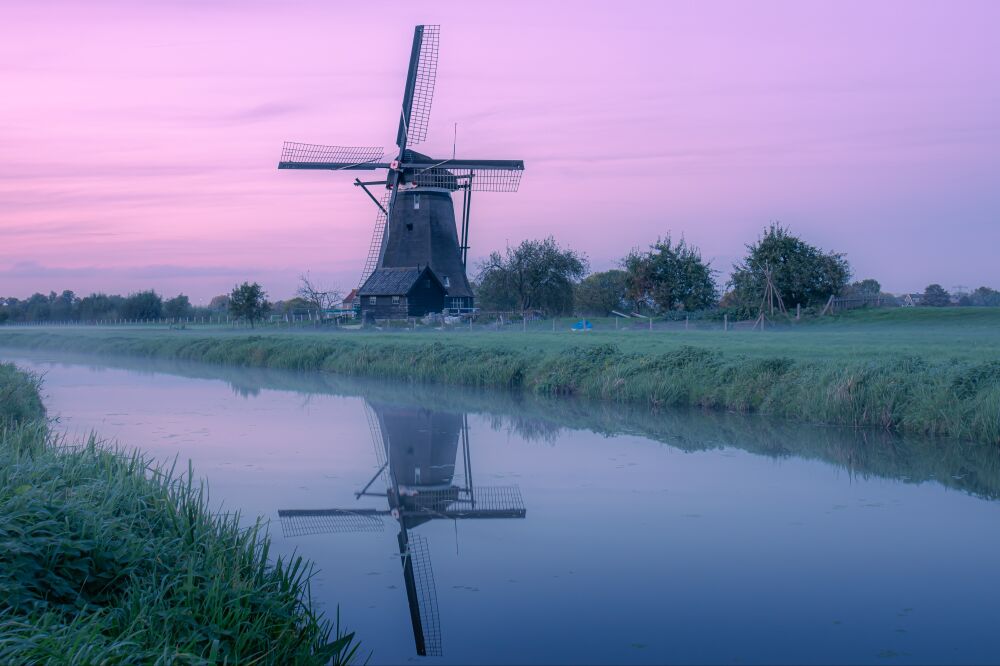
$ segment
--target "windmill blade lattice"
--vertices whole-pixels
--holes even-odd
[[[423,25],[419,59],[417,63],[413,94],[407,127],[407,144],[412,145],[420,143],[426,140],[430,114],[433,100],[438,62],[440,25]]]
[[[370,510],[321,509],[317,510],[282,510],[278,512],[284,538],[318,534],[374,532],[384,531],[385,524],[383,518],[389,512]]]
[[[423,536],[416,534],[408,535],[407,556],[412,564],[413,581],[416,594],[414,601],[418,608],[423,641],[423,656],[442,656],[442,643],[440,619],[436,588],[427,542]]]
[[[384,156],[384,147],[334,146],[318,144],[310,144],[286,141],[284,143],[279,168],[294,168],[298,165],[323,165],[325,169],[350,168],[377,168],[378,161]]]
[[[473,191],[488,192],[517,192],[523,169],[513,168],[506,169],[502,168],[449,169],[441,167],[429,169],[418,173],[410,179],[418,186],[444,188],[454,190],[466,184],[470,184]]]
[[[381,205],[377,212],[368,254],[359,283],[359,290],[377,266],[380,255],[388,218],[388,213],[391,196],[391,192],[385,192],[381,197],[380,203]]]

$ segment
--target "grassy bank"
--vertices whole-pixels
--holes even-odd
[[[238,515],[213,516],[202,488],[192,486],[190,469],[185,481],[137,452],[127,453],[89,441],[71,447],[51,433],[44,422],[37,380],[0,363],[0,395],[19,398],[0,402],[0,593],[0,663],[173,663],[196,664],[237,663],[324,663],[348,660],[354,647],[352,634],[337,639],[335,628],[312,610],[308,600],[309,565],[301,559],[269,561],[269,541],[259,522],[250,529],[241,529]]]
[[[350,375],[517,389],[541,395],[578,395],[611,402],[651,406],[692,406],[741,412],[759,412],[797,421],[870,427],[964,438],[981,442],[1000,443],[1000,310],[996,309],[897,310],[860,313],[766,333],[706,331],[573,333],[561,332],[507,332],[468,334],[457,332],[397,333],[248,333],[244,331],[1,330],[0,345],[192,360],[232,365],[324,371]]]

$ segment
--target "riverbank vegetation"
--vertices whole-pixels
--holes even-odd
[[[0,663],[36,664],[159,663],[209,664],[226,663],[339,663],[351,660],[358,650],[352,634],[344,635],[313,609],[307,596],[311,567],[300,558],[270,560],[269,540],[260,521],[245,529],[237,514],[219,515],[211,511],[205,489],[193,483],[190,468],[184,477],[136,452],[125,452],[90,439],[72,445],[50,431],[38,392],[39,380],[4,363],[0,368],[0,481]]]
[[[607,402],[654,407],[689,406],[745,413],[765,413],[798,422],[836,424],[955,437],[1000,444],[1000,309],[948,309],[914,308],[860,312],[764,333],[695,330],[570,333],[561,324],[557,331],[471,333],[435,331],[425,333],[313,333],[209,331],[49,330],[0,330],[0,346],[60,349],[155,358],[175,358],[231,365],[323,371],[349,375],[511,389],[541,395],[575,395]]]

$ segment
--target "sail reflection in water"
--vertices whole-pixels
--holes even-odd
[[[427,540],[413,530],[426,522],[437,519],[525,518],[526,512],[518,486],[479,486],[474,484],[466,415],[366,401],[378,471],[355,493],[355,497],[380,497],[386,499],[387,509],[336,508],[290,509],[278,511],[285,537],[324,533],[383,532],[387,520],[397,520],[399,529],[397,539],[417,654],[424,656],[442,655],[442,643],[436,591]]]

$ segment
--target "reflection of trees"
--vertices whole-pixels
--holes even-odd
[[[492,413],[486,414],[490,427],[495,431],[513,433],[528,441],[545,443],[550,445],[554,445],[560,433],[565,429],[563,425],[549,421],[520,415],[510,415]]]
[[[571,399],[540,398],[532,395],[421,385],[417,391],[411,383],[365,380],[315,372],[299,372],[209,365],[182,361],[104,357],[96,364],[93,356],[56,355],[47,351],[46,358],[95,366],[109,366],[147,373],[161,372],[200,379],[226,381],[243,397],[255,396],[263,389],[346,396],[358,396],[394,404],[484,415],[495,430],[507,430],[530,441],[554,443],[562,430],[589,430],[608,436],[632,434],[659,441],[687,452],[733,447],[774,458],[797,457],[820,460],[840,466],[861,477],[883,477],[914,483],[932,481],[985,498],[1000,498],[1000,451],[995,446],[928,437],[900,436],[883,431],[811,426],[768,418],[688,409],[653,410],[619,404]]]
[[[234,382],[230,382],[233,393],[245,399],[258,396],[261,392],[261,388],[257,386]]]

